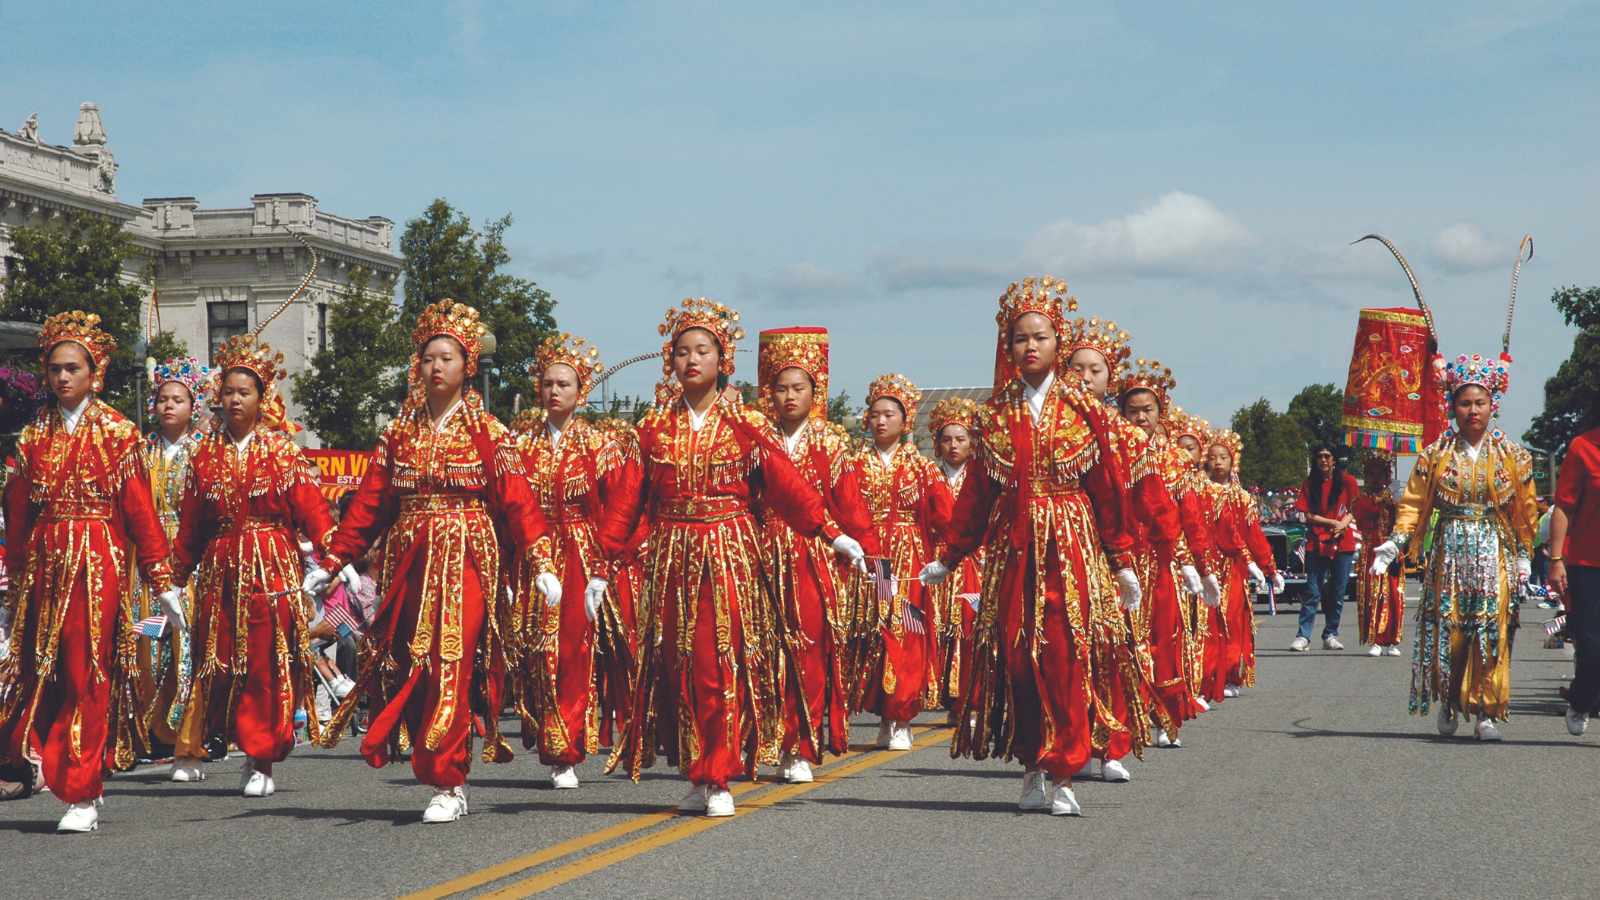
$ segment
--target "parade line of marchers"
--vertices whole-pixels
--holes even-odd
[[[447,824],[467,815],[470,766],[513,759],[500,713],[515,709],[522,752],[537,753],[556,788],[579,789],[578,764],[608,746],[607,769],[635,779],[663,757],[689,784],[680,809],[717,818],[735,814],[731,782],[773,765],[786,782],[808,783],[825,756],[848,753],[848,717],[860,711],[880,717],[879,747],[911,750],[911,720],[924,710],[948,710],[952,755],[1020,765],[1020,809],[1077,817],[1074,778],[1128,781],[1128,757],[1179,743],[1188,722],[1255,683],[1254,592],[1281,583],[1251,495],[1238,482],[1240,439],[1179,410],[1171,370],[1131,354],[1128,335],[1101,317],[1082,317],[1064,282],[1047,276],[1012,283],[997,303],[992,397],[941,402],[928,418],[939,459],[924,459],[910,439],[922,393],[903,374],[882,375],[867,390],[863,446],[826,419],[830,349],[824,329],[790,326],[759,334],[759,405],[748,407],[727,387],[743,331],[735,310],[707,299],[684,299],[659,324],[663,376],[652,409],[638,424],[575,416],[603,369],[595,347],[562,333],[540,346],[531,372],[541,405],[505,426],[471,389],[486,328],[473,308],[442,298],[417,319],[406,400],[382,434],[344,514],[335,521],[278,395],[282,357],[251,333],[227,340],[209,366],[171,359],[151,372],[151,407],[162,427],[148,438],[98,397],[115,344],[92,314],[52,315],[40,332],[41,363],[55,400],[23,432],[3,490],[9,589],[0,623],[10,644],[0,676],[0,761],[37,760],[50,791],[67,805],[60,832],[96,830],[105,776],[170,745],[175,783],[205,779],[208,745],[235,744],[246,757],[239,790],[247,799],[272,796],[303,717],[312,740],[331,747],[366,707],[359,754],[374,768],[405,759],[430,794],[421,821]],[[1415,641],[1411,706],[1448,732],[1473,715],[1478,739],[1497,739],[1509,692],[1508,614],[1535,535],[1530,456],[1491,425],[1508,382],[1509,354],[1397,365],[1394,359],[1433,357],[1432,318],[1413,279],[1424,333],[1358,349],[1350,370],[1376,402],[1353,433],[1363,442],[1421,451],[1403,498],[1372,497],[1359,593],[1374,643],[1399,644],[1400,556],[1419,564],[1424,525],[1435,517]],[[319,639],[335,626],[361,630],[357,677],[325,680]],[[350,614],[360,563],[378,586],[369,622]],[[1450,426],[1411,447],[1402,439],[1425,426],[1394,412],[1407,404]],[[339,702],[321,717],[313,697],[321,680]],[[214,427],[195,426],[207,406],[221,409]]]

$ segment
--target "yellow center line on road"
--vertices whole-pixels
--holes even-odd
[[[861,756],[841,765],[837,760],[818,775],[813,782],[785,785],[764,793],[745,804],[738,806],[734,817],[726,818],[697,817],[566,864],[484,895],[493,898],[523,898],[548,890],[654,850],[673,844],[714,827],[785,801],[846,777],[900,758],[898,753],[881,752]],[[946,738],[947,726],[935,726],[923,732],[913,743],[914,750],[928,747]]]
[[[681,814],[672,807],[656,812],[643,814],[631,819],[572,838],[544,849],[477,870],[420,891],[402,896],[402,900],[437,900],[484,886],[631,834],[658,826],[675,818],[693,816],[691,823],[705,822],[720,823],[725,819],[709,819],[693,814]],[[863,755],[865,751],[850,750],[819,767],[818,781],[811,784],[824,783],[844,774],[841,764]],[[731,785],[730,793],[736,798],[754,791],[773,787],[777,782],[744,782]],[[885,753],[870,758],[886,761],[896,755]],[[812,784],[790,786],[809,789]]]

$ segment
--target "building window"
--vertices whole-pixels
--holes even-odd
[[[230,337],[248,332],[248,303],[241,301],[234,302],[212,302],[207,306],[209,344],[213,358],[218,347]]]
[[[318,352],[325,352],[328,348],[328,303],[318,303],[317,308],[318,334]]]

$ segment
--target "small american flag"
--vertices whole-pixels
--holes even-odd
[[[347,638],[361,633],[361,625],[352,615],[347,604],[340,604],[325,606],[324,613],[324,619],[335,627],[341,638]]]
[[[908,602],[904,606],[904,617],[905,629],[909,634],[926,635],[927,631],[923,612],[917,607]]]
[[[1568,617],[1565,614],[1554,617],[1545,624],[1544,629],[1547,636],[1553,636],[1559,633],[1566,627]]]
[[[135,631],[138,636],[150,638],[161,638],[165,632],[168,622],[166,615],[149,616],[135,624]]]
[[[876,595],[878,600],[882,602],[892,602],[898,591],[897,579],[893,576],[891,559],[883,558],[872,558],[873,568],[873,579],[876,583]]]

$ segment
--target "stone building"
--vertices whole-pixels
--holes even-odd
[[[304,295],[265,329],[262,338],[283,352],[291,376],[303,370],[310,357],[327,343],[327,306],[358,272],[365,272],[369,289],[392,295],[402,264],[393,252],[393,221],[380,216],[349,218],[322,211],[313,195],[301,193],[265,193],[252,196],[248,206],[206,210],[191,196],[147,198],[138,205],[123,203],[116,195],[117,169],[96,104],[81,104],[71,146],[55,146],[41,140],[37,115],[31,115],[14,134],[0,128],[0,279],[11,256],[9,234],[16,226],[42,224],[72,210],[114,219],[126,228],[141,253],[129,262],[124,277],[143,283],[152,270],[161,329],[173,331],[195,355],[204,358],[226,337],[254,329],[277,310],[306,276],[313,259],[295,235],[311,246],[321,262]],[[300,412],[283,386],[292,417]],[[150,314],[146,299],[141,321]]]

